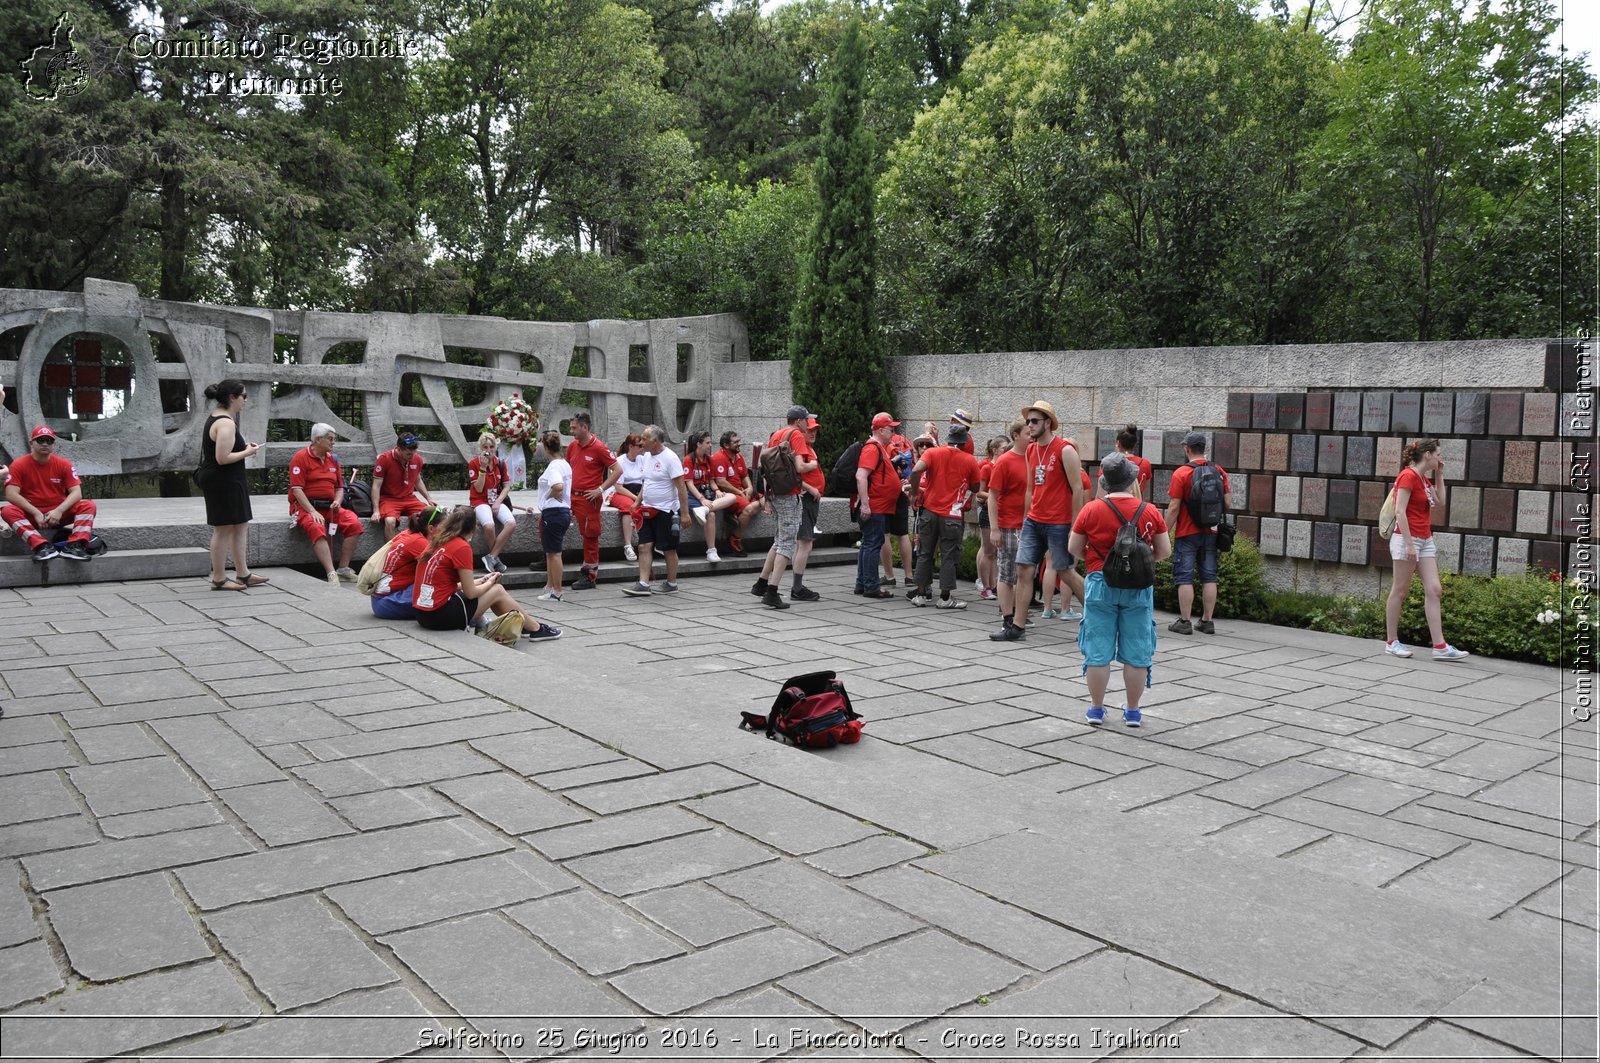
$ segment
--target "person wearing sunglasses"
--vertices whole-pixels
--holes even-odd
[[[52,429],[41,424],[30,433],[30,454],[12,462],[9,467],[9,480],[5,488],[6,505],[0,508],[0,518],[20,536],[37,561],[47,561],[59,556],[76,561],[88,561],[91,556],[88,547],[97,510],[95,503],[82,497],[81,483],[71,462],[56,452],[57,439]],[[41,531],[71,527],[69,539],[58,548]]]

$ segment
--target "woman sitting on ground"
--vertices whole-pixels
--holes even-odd
[[[413,605],[418,623],[426,629],[442,631],[461,630],[480,625],[491,608],[499,616],[516,610],[523,615],[525,637],[536,640],[552,640],[560,637],[561,630],[538,621],[518,605],[506,589],[499,585],[500,573],[492,572],[480,577],[474,576],[471,538],[478,519],[472,509],[462,507],[453,511],[433,532],[431,544],[418,560]]]
[[[436,505],[432,505],[408,518],[407,529],[399,533],[387,546],[383,572],[371,596],[372,614],[381,619],[416,619],[413,603],[414,586],[418,560],[431,544],[427,532],[430,527],[445,518],[445,511]]]

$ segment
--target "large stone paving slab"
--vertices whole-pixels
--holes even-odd
[[[469,913],[498,909],[571,888],[576,882],[556,866],[529,852],[514,852],[456,862],[328,889],[326,894],[362,928],[375,935]]]
[[[667,886],[677,885],[776,859],[775,854],[753,843],[719,829],[707,833],[675,838],[574,859],[563,866],[612,895],[625,896]]]
[[[314,896],[302,896],[245,906],[206,916],[206,922],[224,947],[279,1012],[315,1003],[354,989],[379,986],[395,981],[397,976]]]
[[[682,954],[685,950],[654,930],[591,893],[575,891],[558,896],[532,901],[506,909],[505,914],[591,975],[607,975],[641,964]]]
[[[829,949],[781,927],[723,943],[701,951],[614,978],[610,984],[645,1009],[656,1014],[674,1014],[819,963],[835,955]]]
[[[874,829],[838,812],[768,786],[758,786],[708,797],[683,804],[686,809],[716,821],[790,854],[802,855],[863,838],[875,833]]]
[[[717,889],[739,899],[751,907],[842,952],[849,953],[912,932],[922,925],[877,901],[818,872],[787,862],[771,862],[748,870],[713,878],[710,883]]]
[[[178,900],[165,874],[156,873],[53,891],[45,895],[51,923],[65,947],[74,970],[92,981],[108,981],[211,956],[212,951],[200,934],[185,906]]]

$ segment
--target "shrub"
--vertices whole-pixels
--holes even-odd
[[[1217,616],[1258,619],[1267,605],[1268,591],[1259,550],[1254,542],[1242,536],[1236,539],[1232,551],[1219,554]],[[1171,612],[1177,611],[1177,590],[1172,580],[1171,559],[1157,563],[1155,581],[1155,607]]]

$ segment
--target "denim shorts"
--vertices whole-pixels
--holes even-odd
[[[1172,569],[1174,585],[1213,584],[1218,580],[1217,535],[1208,531],[1176,538],[1172,558]],[[1197,563],[1199,572],[1198,580],[1194,577]]]
[[[1044,558],[1047,548],[1057,571],[1065,571],[1072,567],[1073,561],[1068,548],[1071,527],[1067,524],[1046,524],[1027,518],[1023,524],[1020,535],[1016,561],[1019,566],[1038,566]]]
[[[395,619],[404,620],[415,619],[416,613],[413,604],[414,585],[388,595],[375,595],[371,597],[371,609],[374,616],[380,619]]]
[[[1078,639],[1085,667],[1107,666],[1114,660],[1130,666],[1150,669],[1156,646],[1156,630],[1153,617],[1153,588],[1132,589],[1109,587],[1100,572],[1086,576],[1085,586],[1084,616],[1079,628]]]

